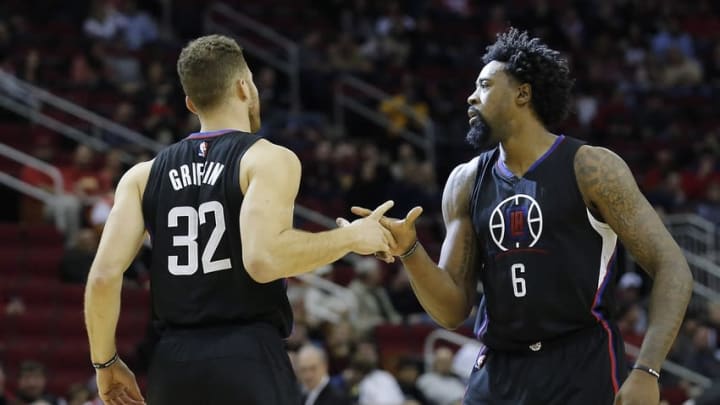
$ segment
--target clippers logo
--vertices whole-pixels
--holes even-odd
[[[200,142],[198,156],[202,157],[206,157],[207,156],[208,148],[208,143],[204,141],[201,144]]]
[[[533,197],[525,194],[518,194],[502,201],[496,206],[491,215],[489,223],[489,230],[492,239],[501,251],[507,251],[511,249],[532,247],[539,241],[542,231],[543,223],[542,212],[538,203]]]

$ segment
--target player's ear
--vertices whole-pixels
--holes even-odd
[[[250,93],[249,84],[245,78],[238,78],[235,83],[235,91],[237,96],[243,101],[248,101]]]
[[[185,98],[185,104],[187,109],[194,114],[197,115],[197,110],[192,101],[187,95]]]
[[[517,98],[517,105],[523,106],[531,102],[532,90],[530,83],[523,83],[518,87]]]

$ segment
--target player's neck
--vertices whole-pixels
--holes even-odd
[[[522,125],[515,125],[510,134],[501,142],[502,158],[506,167],[515,174],[521,176],[542,156],[546,153],[556,140],[557,136],[549,132],[538,122],[533,120]]]
[[[201,124],[201,132],[208,132],[227,129],[233,129],[244,132],[251,132],[251,125],[247,108],[241,110],[236,108],[218,108],[211,111],[205,112],[199,115],[199,119]]]

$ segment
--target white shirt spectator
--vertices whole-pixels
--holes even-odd
[[[389,373],[383,370],[374,370],[363,378],[359,385],[359,394],[358,401],[359,405],[402,405],[404,401],[404,396],[395,378]]]
[[[115,38],[127,26],[127,20],[125,16],[119,13],[106,2],[99,0],[93,6],[90,16],[84,21],[83,28],[85,34],[93,38],[108,40]]]
[[[422,391],[426,398],[436,405],[447,405],[452,404],[463,398],[465,391],[465,386],[459,378],[453,375],[443,375],[433,372],[429,372],[420,376],[417,382],[418,388]]]

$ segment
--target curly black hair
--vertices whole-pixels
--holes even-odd
[[[498,34],[496,42],[488,47],[483,59],[484,64],[494,61],[506,63],[506,72],[510,74],[521,83],[530,83],[532,90],[532,106],[539,118],[546,127],[554,125],[564,120],[569,112],[571,103],[570,95],[574,82],[570,75],[567,59],[557,51],[550,48],[539,39],[530,37],[527,31],[520,31],[512,26],[508,31]]]

